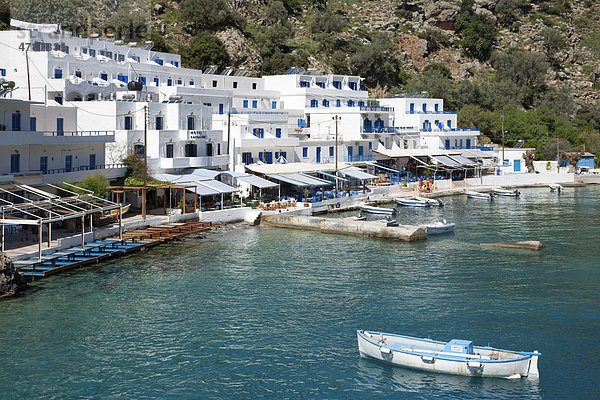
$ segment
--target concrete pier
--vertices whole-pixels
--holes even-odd
[[[319,231],[323,233],[332,233],[388,239],[402,241],[408,241],[427,240],[426,228],[422,226],[411,226],[405,225],[392,227],[380,222],[360,221],[356,221],[347,219],[312,217],[280,214],[263,216],[261,221],[270,226],[310,230]]]

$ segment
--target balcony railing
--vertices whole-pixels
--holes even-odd
[[[460,133],[467,132],[479,132],[480,130],[476,128],[444,128],[428,127],[430,128],[421,129],[422,132],[456,132]]]
[[[76,136],[81,137],[104,136],[108,136],[116,134],[114,131],[102,130],[96,131],[36,131],[43,134],[43,136],[56,136],[54,137],[63,136]]]
[[[360,111],[364,111],[381,112],[393,112],[395,108],[391,107],[376,105],[368,105],[366,106],[360,106]]]
[[[65,173],[81,171],[110,169],[123,168],[128,167],[124,164],[104,164],[106,165],[86,166],[81,166],[69,168],[49,169],[40,172],[45,175],[48,174],[52,174]]]
[[[455,111],[430,111],[414,110],[410,110],[406,113],[411,114],[457,114],[457,112]]]
[[[369,161],[373,161],[377,160],[375,155],[355,155],[353,156],[348,156],[344,158],[344,162],[358,162]]]
[[[361,133],[393,133],[397,132],[396,128],[394,127],[362,127],[361,129]]]

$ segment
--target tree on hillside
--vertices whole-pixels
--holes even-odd
[[[378,33],[374,37],[370,43],[362,46],[349,60],[351,72],[357,75],[364,76],[366,85],[372,88],[377,85],[390,87],[397,85],[399,78],[398,71],[402,69],[399,62],[395,56],[395,47],[391,40],[386,34]]]
[[[497,33],[495,23],[493,19],[483,14],[476,14],[474,11],[474,0],[463,0],[461,4],[461,9],[455,23],[455,27],[462,37],[460,42],[463,48],[471,55],[482,61],[488,60],[491,55],[493,47],[496,41]]]
[[[0,0],[0,30],[4,29],[8,29],[10,24],[10,9],[8,0]]]
[[[545,56],[549,62],[555,69],[560,67],[560,61],[558,58],[556,53],[566,48],[566,43],[563,37],[559,31],[551,28],[544,28],[540,33],[542,40],[544,51]]]
[[[511,49],[507,52],[496,52],[491,60],[493,66],[496,70],[498,79],[512,82],[523,91],[521,103],[524,108],[528,109],[533,107],[536,99],[546,90],[546,85],[545,78],[548,68],[548,64],[541,54],[522,50]]]
[[[147,29],[150,19],[150,14],[148,10],[142,10],[135,8],[133,4],[124,4],[118,8],[117,12],[109,17],[105,20],[103,26],[105,30],[114,33],[115,37],[127,41],[138,41],[147,35]]]
[[[231,9],[227,0],[182,0],[179,5],[179,16],[180,20],[190,22],[195,30],[209,29],[214,29],[221,28],[228,25],[235,25],[239,22],[237,17]]]
[[[225,47],[221,41],[216,37],[204,32],[199,34],[193,38],[189,45],[182,48],[180,52],[181,53],[183,65],[188,68],[203,69],[210,65],[225,66],[230,65],[230,59]]]

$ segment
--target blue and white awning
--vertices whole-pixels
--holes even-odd
[[[328,186],[333,184],[333,182],[321,179],[302,173],[290,173],[286,174],[278,174],[268,175],[268,177],[274,179],[291,184],[292,185],[302,187],[311,187]]]
[[[368,180],[377,179],[378,177],[374,175],[365,172],[357,169],[346,169],[344,170],[340,170],[339,172],[346,176],[359,180],[363,181],[364,180]]]

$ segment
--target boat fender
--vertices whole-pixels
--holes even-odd
[[[385,347],[381,347],[379,348],[381,353],[386,354],[391,354],[392,352],[393,351],[389,348]]]

